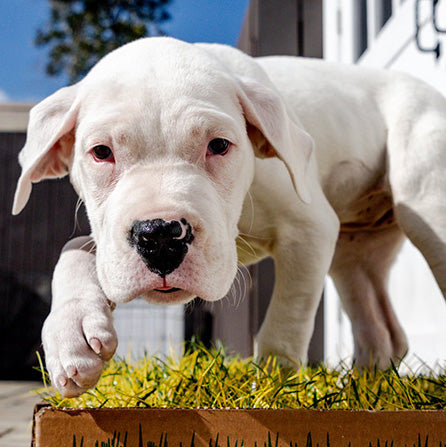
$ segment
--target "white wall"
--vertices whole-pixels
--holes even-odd
[[[446,304],[423,257],[410,243],[406,241],[391,272],[389,284],[389,290],[395,310],[408,336],[410,346],[408,364],[414,368],[420,364],[418,357],[433,367],[439,362],[446,363]],[[438,61],[433,53],[421,53],[417,48],[415,42],[415,0],[393,0],[393,15],[381,30],[376,30],[373,14],[377,7],[379,0],[368,0],[368,9],[369,17],[368,48],[356,63],[363,65],[407,72],[424,80],[446,95],[446,35],[437,35],[431,24],[431,1],[425,0],[420,1],[420,21],[423,25],[420,34],[420,40],[423,46],[432,47],[439,41],[442,46],[442,56]],[[355,46],[353,40],[355,36],[354,10],[360,0],[324,0],[324,57],[329,60],[350,63],[355,62]],[[341,310],[338,296],[331,280],[328,280],[325,299],[327,336],[326,349],[328,360],[332,364],[351,355],[352,351],[352,339],[348,319]],[[446,0],[442,0],[438,9],[438,25],[446,29]]]

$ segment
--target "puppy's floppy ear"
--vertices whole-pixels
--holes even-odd
[[[310,203],[311,198],[307,182],[307,171],[314,144],[313,140],[296,119],[291,118],[283,100],[273,88],[250,79],[240,78],[239,100],[242,106],[248,125],[248,133],[259,157],[269,157],[276,156],[283,161],[289,172],[295,191],[304,203]]]
[[[71,162],[74,139],[73,133],[77,116],[77,106],[75,102],[77,89],[77,84],[61,89],[32,108],[28,126],[26,143],[19,154],[19,160],[22,170],[16,189],[12,213],[17,215],[24,208],[30,196],[32,184],[47,178],[64,177],[68,172],[68,168]]]

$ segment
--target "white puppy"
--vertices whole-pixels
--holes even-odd
[[[54,273],[52,309],[42,333],[47,365],[54,385],[66,396],[79,395],[98,381],[104,361],[112,356],[117,343],[109,304],[129,301],[138,296],[155,303],[184,303],[196,296],[211,301],[220,299],[229,291],[238,263],[251,263],[271,254],[276,262],[276,282],[273,299],[258,337],[259,354],[275,353],[287,359],[305,362],[315,314],[327,272],[332,275],[352,322],[357,363],[384,366],[404,355],[408,345],[385,292],[388,271],[405,233],[425,256],[443,293],[446,289],[446,181],[446,101],[426,85],[407,76],[292,57],[251,58],[227,46],[185,43],[169,38],[149,38],[126,45],[102,59],[80,83],[56,92],[31,110],[27,142],[20,154],[22,170],[15,198],[14,213],[20,212],[30,196],[32,182],[70,174],[72,184],[85,204],[92,228],[91,239],[72,240],[64,249]]]

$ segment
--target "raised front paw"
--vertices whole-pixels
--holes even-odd
[[[59,390],[64,397],[76,397],[95,385],[101,376],[104,362],[111,359],[117,347],[117,337],[113,324],[111,310],[105,301],[98,302],[79,299],[72,299],[52,310],[44,324],[42,332],[42,338],[47,367],[53,386]]]

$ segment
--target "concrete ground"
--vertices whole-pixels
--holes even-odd
[[[0,447],[27,447],[31,445],[31,438],[32,418],[34,405],[40,401],[39,397],[30,391],[41,386],[40,382],[26,382],[0,381]]]

